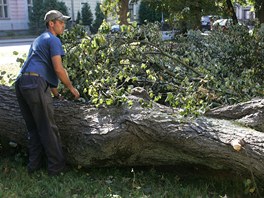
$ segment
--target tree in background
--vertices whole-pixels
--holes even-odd
[[[158,0],[154,1],[150,0],[142,0],[146,3],[147,1],[149,5],[156,6],[157,8],[161,7],[171,13],[169,19],[173,24],[176,18],[177,24],[185,24],[186,22],[187,29],[197,29],[200,25],[200,20],[201,16],[210,15],[218,15],[222,16],[226,18],[232,18],[235,24],[237,20],[236,14],[234,10],[234,4],[235,2],[245,6],[250,4],[250,5],[254,6],[257,18],[259,19],[260,23],[264,23],[264,1],[262,0],[217,0],[211,1],[213,0],[199,0],[195,1],[191,0]]]
[[[102,4],[98,3],[96,4],[95,13],[95,19],[92,26],[91,32],[93,33],[97,33],[100,26],[105,18],[105,16],[101,10],[100,5]]]
[[[118,12],[120,23],[121,24],[126,24],[127,26],[128,22],[128,18],[129,4],[129,0],[119,0],[119,7]]]
[[[63,14],[68,15],[67,9],[68,11],[68,9],[64,2],[59,2],[56,0],[33,0],[33,7],[31,11],[30,13],[29,11],[29,25],[30,31],[34,34],[39,34],[45,30],[46,26],[45,27],[44,17],[47,11],[48,12],[50,10],[58,10],[63,13]]]
[[[195,1],[191,0],[141,0],[150,5],[156,5],[156,8],[160,10],[162,8],[164,12],[166,10],[170,15],[167,20],[172,24],[176,21],[179,26],[185,26],[184,29],[196,29],[201,28],[201,16],[210,15],[219,15],[225,17],[232,18],[236,23],[236,16],[234,13],[234,2],[236,2],[244,5],[250,3],[254,6],[256,13],[257,18],[259,19],[260,23],[264,23],[264,4],[263,0],[208,0],[199,0]],[[120,24],[128,24],[127,19],[128,7],[129,3],[138,2],[138,0],[130,0],[132,1],[124,0],[105,0],[102,2],[104,14],[108,16],[113,13],[116,13],[119,17]]]
[[[119,22],[120,25],[125,24],[127,25],[128,23],[128,17],[129,7],[129,3],[133,3],[138,1],[140,0],[103,0],[102,3],[102,10],[105,16],[108,17],[114,18],[118,18]]]
[[[29,26],[30,32],[34,34],[38,34],[45,29],[45,28],[43,20],[44,17],[43,12],[43,0],[33,0],[33,6],[31,10],[28,14],[29,14]]]
[[[264,1],[262,0],[249,0],[249,2],[253,4],[255,9],[256,16],[259,20],[260,23],[264,23]]]
[[[146,23],[147,22],[154,22],[158,21],[160,22],[162,18],[162,12],[154,7],[155,6],[151,6],[147,1],[143,0],[142,0],[139,7],[139,23],[142,24]]]
[[[163,10],[163,12],[166,12],[171,14],[166,18],[170,23],[175,25],[176,21],[180,29],[196,29],[200,28],[201,22],[201,16],[207,15],[216,14],[219,12],[216,2],[217,1],[207,0],[199,0],[195,1],[191,0],[159,0],[155,1],[147,0],[143,0],[146,2],[150,5],[154,6],[158,9]]]
[[[179,23],[183,22],[187,23],[188,29],[195,29],[200,27],[200,20],[203,15],[209,12],[215,14],[217,9],[216,2],[219,0],[214,1],[210,0],[199,0],[195,1],[191,0],[155,0],[157,1],[149,0],[142,0],[152,6],[156,6],[156,10],[162,11],[164,13],[170,13],[170,16],[166,19],[172,23],[174,23],[176,19]],[[136,0],[130,0],[132,1],[124,0],[104,0],[102,4],[103,4],[105,14],[108,16],[109,12],[112,13],[118,13],[119,17],[120,24],[128,24],[127,19],[128,7],[129,3],[139,2]]]
[[[93,15],[89,4],[88,3],[84,3],[81,10],[82,25],[89,26],[91,26],[93,21]]]
[[[81,22],[81,14],[79,10],[77,13],[77,17],[75,22],[77,23],[75,24],[80,24]]]
[[[238,24],[238,20],[235,12],[234,7],[231,1],[232,0],[226,0],[226,6],[227,4],[226,8],[227,6],[227,11],[231,17],[233,21],[234,24]]]
[[[264,23],[264,1],[262,0],[217,0],[218,4],[221,4],[227,7],[224,12],[223,14],[227,15],[225,16],[230,16],[236,24],[236,16],[234,11],[231,10],[234,9],[234,3],[237,3],[244,6],[248,6],[249,5],[254,7],[254,12],[255,10],[256,17],[259,21],[260,23]],[[231,5],[232,3],[232,7]]]

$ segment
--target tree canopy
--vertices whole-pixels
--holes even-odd
[[[159,0],[155,1],[149,0],[141,0],[145,7],[148,3],[148,6],[155,7],[154,10],[158,11],[162,11],[170,14],[167,20],[174,24],[176,20],[180,24],[184,24],[186,29],[196,29],[200,27],[200,20],[201,16],[208,15],[219,15],[233,19],[234,23],[237,23],[237,19],[234,10],[234,3],[239,3],[244,5],[249,3],[255,7],[256,15],[262,24],[264,21],[264,8],[262,0],[253,0],[249,1],[241,0],[236,1],[232,0],[213,0],[215,1],[207,0],[200,0],[196,1],[188,0]],[[128,13],[128,1],[114,0],[104,0],[103,4],[105,8],[105,14],[108,15],[111,13],[119,14],[119,19],[122,24],[127,24],[127,15],[123,13]],[[134,0],[129,3],[138,2],[138,0]]]
[[[98,30],[100,26],[105,18],[105,16],[101,10],[100,6],[102,5],[99,3],[96,4],[95,13],[95,19],[92,26],[92,33],[97,33]]]

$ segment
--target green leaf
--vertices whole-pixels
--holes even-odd
[[[18,55],[19,53],[17,51],[13,51],[13,55]]]
[[[106,102],[107,105],[109,106],[113,104],[115,102],[111,99],[107,99]]]

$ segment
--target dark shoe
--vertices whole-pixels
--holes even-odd
[[[41,158],[43,159],[37,163],[35,163],[37,162],[33,163],[30,164],[30,162],[27,166],[28,174],[32,174],[42,169],[45,169],[47,165],[45,158]]]
[[[63,166],[65,167],[58,171],[48,171],[48,175],[51,176],[58,176],[63,175],[68,172],[69,172],[70,168],[70,167],[66,165],[67,166]]]
[[[29,168],[26,170],[28,170],[28,174],[31,175],[40,170],[42,168],[40,167],[38,168],[33,169]]]

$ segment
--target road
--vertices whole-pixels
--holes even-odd
[[[24,39],[0,39],[0,47],[11,46],[29,45],[30,45],[35,38],[26,38]]]

